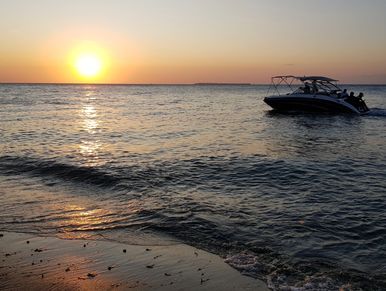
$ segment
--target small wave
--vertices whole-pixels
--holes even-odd
[[[30,100],[29,100],[25,98],[13,97],[15,98],[8,98],[0,99],[0,104],[5,105],[15,105],[26,106],[30,106],[35,105],[36,101]]]
[[[386,109],[378,108],[370,108],[370,111],[365,115],[369,116],[384,117],[386,117]]]
[[[129,95],[136,96],[148,95],[150,96],[154,94],[154,92],[150,91],[136,91],[134,92],[133,92]]]
[[[225,259],[225,262],[229,264],[231,266],[240,271],[242,274],[251,276],[252,277],[256,277],[257,275],[258,274],[262,272],[263,266],[258,260],[258,257],[252,254],[246,253],[243,252],[235,255],[229,256]]]
[[[45,103],[43,104],[56,105],[69,105],[72,103],[67,101],[66,101],[50,100],[42,103]]]
[[[340,290],[344,291],[359,290],[385,290],[386,282],[382,276],[375,276],[371,277],[364,273],[353,270],[345,270],[331,264],[321,264],[315,262],[313,266],[306,263],[290,264],[282,260],[272,260],[270,263],[264,262],[264,258],[258,255],[244,251],[230,256],[226,257],[225,262],[245,275],[265,280],[269,288],[273,290],[304,291],[308,290],[319,291]]]
[[[67,164],[54,161],[22,157],[2,156],[4,157],[0,157],[0,169],[7,174],[20,174],[29,173],[33,175],[46,176],[53,176],[65,180],[77,181],[104,187],[110,187],[119,183],[120,179],[114,176],[95,168]]]
[[[275,290],[301,291],[309,290],[316,291],[327,291],[332,290],[349,291],[353,290],[352,284],[346,283],[342,284],[334,280],[327,276],[307,276],[302,280],[298,282],[287,282],[287,278],[284,274],[279,276],[275,277],[268,276],[267,284],[270,289]]]

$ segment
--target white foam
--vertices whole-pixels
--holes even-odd
[[[229,256],[225,259],[226,263],[238,270],[242,273],[250,276],[255,277],[260,273],[263,268],[263,265],[258,262],[257,257],[251,254],[244,252]]]

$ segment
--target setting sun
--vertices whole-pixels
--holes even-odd
[[[89,78],[97,76],[101,71],[102,67],[102,62],[100,58],[96,55],[92,54],[82,54],[76,58],[75,65],[76,70],[80,76]]]

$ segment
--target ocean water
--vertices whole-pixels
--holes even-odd
[[[26,232],[70,238],[105,239],[137,244],[172,244],[181,241],[219,254],[231,265],[245,274],[263,279],[275,290],[386,290],[386,86],[348,86],[348,90],[363,91],[371,112],[364,116],[319,114],[276,114],[262,101],[268,86],[208,86],[32,85],[4,85],[0,86],[0,230]]]

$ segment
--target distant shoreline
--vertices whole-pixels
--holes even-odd
[[[195,83],[191,85],[206,86],[214,86],[212,85],[217,86],[250,86],[255,84],[249,83]]]

